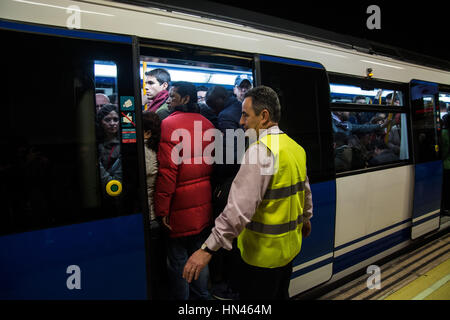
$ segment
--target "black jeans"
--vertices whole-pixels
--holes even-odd
[[[241,300],[272,300],[289,299],[289,292],[288,292],[291,274],[292,274],[292,261],[285,266],[277,268],[263,268],[250,265],[246,263],[240,257],[239,267],[240,285],[239,292]]]

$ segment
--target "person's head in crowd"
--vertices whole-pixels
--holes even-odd
[[[394,100],[394,102],[392,102],[392,99],[393,95],[394,94],[390,93],[386,96],[386,105],[391,105],[398,106],[400,105],[400,101],[398,96],[396,93]]]
[[[198,87],[197,88],[197,93],[198,103],[206,103],[206,100],[205,100],[208,89],[206,86],[200,86]]]
[[[381,124],[385,123],[387,115],[386,113],[377,113],[370,121],[370,123],[374,124],[378,124],[383,125]]]
[[[335,111],[334,114],[342,121],[348,121],[350,116],[350,112],[346,111]]]
[[[158,115],[155,112],[145,111],[142,114],[143,123],[144,139],[146,139],[147,147],[152,150],[156,152],[158,151],[158,147],[161,135],[161,121]]]
[[[233,91],[236,96],[238,100],[238,101],[243,102],[246,92],[252,88],[252,84],[248,78],[244,75],[240,75],[236,77],[235,81],[235,85]]]
[[[365,96],[355,96],[353,99],[353,103],[360,104],[366,104],[366,100]]]
[[[443,129],[450,129],[450,119],[449,119],[450,117],[448,113],[446,113],[442,118],[442,122],[443,126],[442,124]]]
[[[169,92],[169,97],[167,101],[169,106],[169,110],[173,111],[176,108],[180,106],[186,106],[185,111],[189,110],[193,111],[193,109],[198,109],[197,102],[198,100],[196,86],[189,82],[181,81],[180,82],[176,82],[172,84]]]
[[[242,114],[240,123],[244,128],[245,130],[254,129],[258,135],[260,129],[265,129],[278,124],[281,116],[281,108],[277,93],[269,87],[265,86],[259,86],[249,90],[245,95],[242,107]]]
[[[341,146],[349,144],[348,143],[348,138],[346,134],[342,132],[337,132],[333,134],[334,138],[334,147],[337,148],[341,147]]]
[[[100,129],[100,140],[105,140],[107,141],[117,137],[118,135],[120,117],[119,119],[118,109],[117,105],[111,104],[104,104],[100,109],[97,114],[97,122]]]
[[[206,104],[217,114],[218,114],[223,110],[225,106],[225,102],[229,94],[228,93],[226,89],[222,86],[214,86],[209,89],[206,96]]]
[[[110,95],[109,94],[108,98],[110,101],[110,103],[114,104],[118,104],[117,98],[117,94],[115,93],[114,93]]]
[[[105,94],[101,93],[97,93],[96,96],[96,111],[98,112],[101,108],[103,105],[111,103],[110,102],[110,100]]]
[[[167,70],[160,68],[145,72],[145,85],[146,95],[148,100],[152,100],[160,93],[165,90],[167,91],[169,87],[171,79],[169,72]]]
[[[384,141],[380,140],[377,140],[373,142],[373,151],[375,155],[378,155],[386,150],[388,150],[388,147]]]

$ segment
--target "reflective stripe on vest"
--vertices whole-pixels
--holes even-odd
[[[266,234],[276,235],[284,233],[295,230],[296,229],[298,225],[303,223],[303,217],[301,214],[296,220],[288,222],[288,223],[273,225],[267,225],[259,222],[253,221],[246,225],[246,228],[253,231]]]
[[[248,264],[259,267],[274,268],[283,266],[290,262],[300,251],[302,242],[301,231],[303,224],[303,212],[305,192],[306,168],[306,155],[302,147],[283,133],[275,135],[270,134],[263,137],[255,143],[262,143],[270,150],[274,158],[274,164],[275,170],[265,194],[255,213],[238,238],[238,246],[241,252],[242,259]]]
[[[295,194],[300,191],[304,191],[305,189],[305,181],[301,181],[296,184],[291,186],[279,188],[280,189],[268,189],[264,195],[264,199],[278,199],[288,197]]]

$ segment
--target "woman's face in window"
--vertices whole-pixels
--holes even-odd
[[[119,117],[116,111],[111,111],[108,115],[103,118],[101,122],[104,130],[107,135],[113,136],[117,134],[119,127]]]

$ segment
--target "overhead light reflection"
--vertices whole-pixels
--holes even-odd
[[[204,32],[214,34],[225,36],[242,39],[253,41],[261,41],[258,39],[253,38],[237,35],[224,33],[210,30],[206,30],[197,28],[172,24],[160,22],[157,24],[161,25],[171,27],[184,29],[189,30]]]
[[[333,53],[325,52],[326,51],[317,50],[301,47],[291,45],[287,45],[287,47],[288,47],[301,50],[308,51],[316,53],[328,55],[337,57],[347,59],[349,58],[346,56],[341,55]]]
[[[12,1],[17,2],[27,4],[43,6],[60,9],[66,10],[69,8],[60,6],[52,5],[49,4],[36,2],[23,0],[14,0]],[[74,9],[75,8],[71,8],[71,10],[76,11],[78,11],[84,13],[101,15],[105,16],[109,16],[113,17],[115,15],[103,13],[91,11]]]
[[[388,67],[396,69],[405,69],[401,67],[400,67],[387,64],[377,62],[366,60],[361,60],[359,61],[364,62],[377,65]]]

